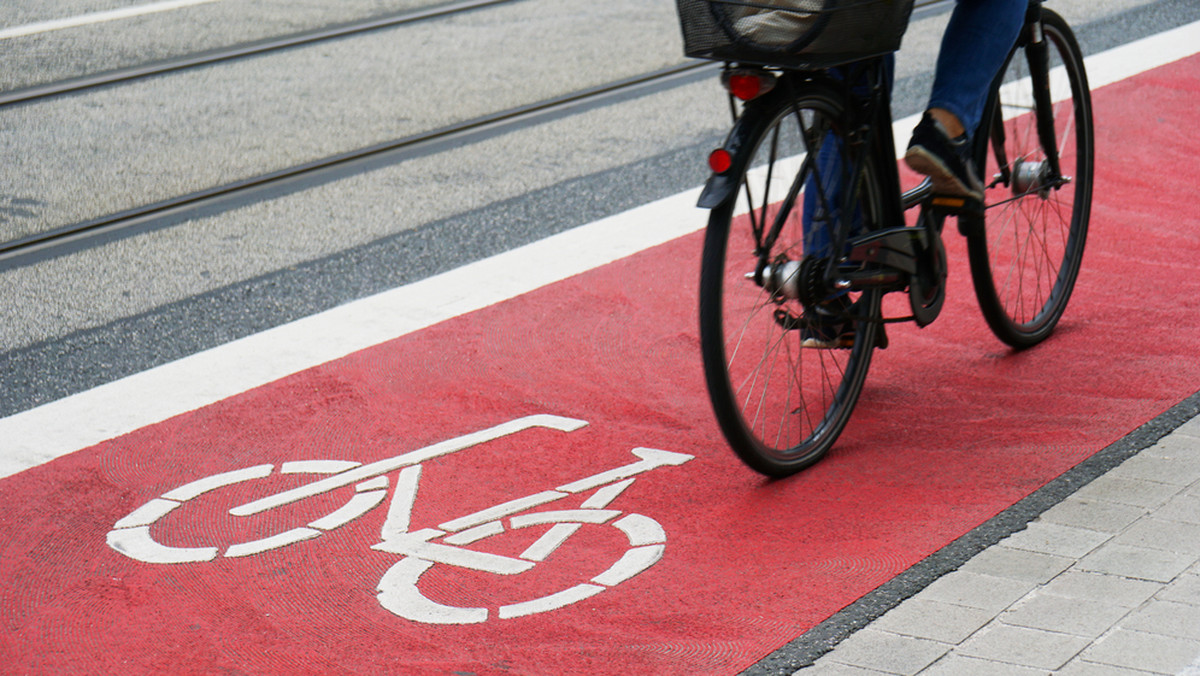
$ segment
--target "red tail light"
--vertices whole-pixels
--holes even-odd
[[[767,71],[746,69],[740,69],[725,72],[722,77],[722,82],[726,89],[734,96],[743,101],[749,101],[767,93],[774,88],[776,80],[774,75]]]

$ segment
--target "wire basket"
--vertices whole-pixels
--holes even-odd
[[[825,68],[891,52],[899,48],[912,8],[913,0],[676,0],[683,33],[685,54],[690,57],[797,68]]]

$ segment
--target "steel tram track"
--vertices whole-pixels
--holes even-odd
[[[381,166],[433,153],[565,115],[699,80],[717,71],[717,64],[693,61],[427,131],[289,167],[0,243],[0,272],[98,246],[112,240],[173,225],[199,215],[206,215],[289,193],[289,186],[307,180],[307,186],[370,170],[372,159]],[[340,37],[486,8],[520,0],[464,0],[444,5],[227,49],[0,94],[0,106],[84,90]],[[915,9],[929,11],[948,7],[948,0],[916,0]]]
[[[160,75],[268,53],[400,26],[413,23],[446,17],[516,2],[521,0],[459,0],[448,3],[304,32],[216,49],[134,66],[38,85],[31,86],[0,93],[0,107],[40,100],[106,86],[125,83]]]
[[[26,265],[95,247],[116,239],[177,224],[193,218],[217,213],[409,159],[429,155],[569,115],[697,81],[716,74],[718,65],[705,62],[689,62],[483,116],[435,129],[224,184],[86,221],[0,243],[0,271]]]

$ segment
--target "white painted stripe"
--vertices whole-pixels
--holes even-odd
[[[520,554],[519,558],[532,561],[543,561],[569,539],[582,525],[578,523],[558,523],[546,532],[536,541]]]
[[[356,493],[346,504],[333,512],[308,524],[309,527],[325,531],[333,530],[361,516],[378,505],[385,499],[387,494],[387,490],[378,490],[360,493]]]
[[[0,40],[21,37],[65,29],[136,17],[219,1],[217,0],[168,0],[166,1],[106,11],[91,13],[63,19],[45,21],[2,29],[0,29]]]
[[[147,563],[158,564],[171,564],[201,562],[213,560],[219,551],[215,547],[183,548],[163,546],[151,537],[149,531],[150,525],[130,528],[111,530],[106,537],[107,544],[113,549],[133,559]]]
[[[437,528],[451,532],[462,530],[495,520],[567,497],[566,493],[551,490],[541,492],[496,505],[457,519],[440,524]]]
[[[149,526],[182,504],[181,502],[160,498],[154,498],[114,524],[114,529],[120,529]]]
[[[551,523],[576,523],[603,524],[621,514],[619,510],[574,509],[576,510],[559,510],[521,514],[513,517],[511,521],[511,528],[516,529]]]
[[[632,478],[602,488],[581,504],[584,509],[602,509],[606,507],[614,500],[636,480]]]
[[[442,605],[432,601],[423,595],[416,586],[420,578],[434,562],[413,558],[404,558],[388,570],[381,579],[377,588],[379,593],[378,600],[384,608],[400,617],[413,621],[432,624],[471,624],[483,622],[488,619],[488,610],[484,608],[467,608]]]
[[[411,514],[414,506],[421,473],[421,464],[404,468],[397,476],[396,485],[386,520],[381,530],[381,540],[386,541],[399,537],[409,531],[411,523]]]
[[[285,474],[311,473],[318,474],[334,474],[350,470],[361,465],[359,462],[342,460],[306,460],[286,462],[281,466],[280,473]]]
[[[553,594],[528,601],[502,606],[498,610],[498,616],[503,619],[509,619],[558,609],[590,597],[603,591],[606,587],[587,584],[580,584]]]
[[[639,514],[630,514],[613,525],[625,533],[631,546],[637,546],[666,543],[666,532],[661,525],[652,518]]]
[[[503,524],[499,521],[494,521],[472,528],[468,529],[447,537],[442,540],[447,544],[457,546],[464,546],[475,542],[485,538],[494,536],[505,532]],[[522,555],[520,558],[529,558]]]
[[[571,277],[695,231],[704,225],[706,214],[695,208],[696,188],[395,290],[356,301],[0,420],[0,478],[276,380],[296,372]],[[1098,54],[1088,59],[1087,65],[1093,89],[1200,52],[1200,21]],[[910,119],[895,123],[901,138],[916,123]]]
[[[392,539],[372,546],[372,549],[443,564],[501,575],[513,575],[525,572],[532,568],[535,563],[494,554],[427,542],[427,532],[432,529],[426,530]]]
[[[391,458],[387,458],[341,473],[235,507],[229,510],[234,516],[247,516],[323,493],[407,466],[417,464],[433,458],[452,453],[534,427],[541,427],[563,431],[572,431],[587,425],[584,421],[548,415],[533,415],[506,422],[490,428],[461,436]]]
[[[614,586],[635,576],[661,560],[665,551],[665,545],[660,544],[640,547],[629,550],[611,567],[590,581],[609,587]]]
[[[270,463],[251,467],[215,475],[191,482],[166,493],[161,497],[180,502],[187,501],[212,490],[237,483],[268,476],[274,467]]]
[[[225,552],[225,556],[233,558],[248,556],[261,553],[286,546],[317,537],[321,535],[321,531],[305,527],[297,528],[264,538],[248,542],[231,545]]]

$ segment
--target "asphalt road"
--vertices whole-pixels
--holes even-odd
[[[704,157],[728,127],[727,103],[711,75],[679,79],[670,86],[515,124],[469,140],[350,165],[316,179],[300,180],[208,206],[153,218],[125,234],[13,263],[0,261],[0,416],[15,413],[275,325],[443,271],[700,184],[705,176]],[[0,109],[0,240],[18,238],[594,86],[684,62],[671,1],[619,0],[598,5],[570,0],[520,0],[464,14]],[[184,9],[0,41],[1,91],[412,9],[415,2],[217,2]],[[1072,21],[1088,54],[1200,18],[1195,0],[1063,0],[1049,3]],[[947,4],[920,11],[899,57],[894,113],[905,116],[922,108]],[[77,0],[72,2],[10,3],[0,8],[0,28],[140,4]]]

